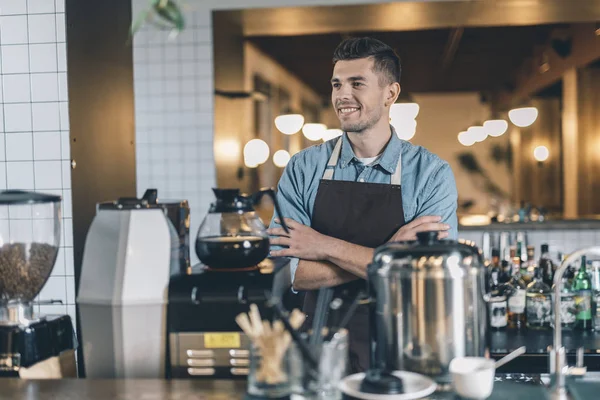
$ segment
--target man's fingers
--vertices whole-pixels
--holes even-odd
[[[289,237],[279,236],[281,237],[271,238],[269,240],[271,245],[279,245],[288,246],[291,244],[291,240]]]
[[[284,218],[284,220],[287,226],[292,229],[299,228],[297,227],[301,226],[303,225],[294,220],[289,218]]]
[[[268,229],[267,232],[269,235],[276,236],[282,236],[289,237],[289,234],[285,232],[286,231],[282,228],[270,228],[272,229]]]
[[[270,252],[270,256],[273,257],[292,257],[294,256],[292,251],[289,249],[282,249],[280,250],[271,250]]]
[[[417,226],[424,224],[431,223],[435,223],[441,221],[441,217],[439,216],[423,216],[415,219],[409,223],[405,225],[407,229],[411,229]]]
[[[440,223],[425,223],[427,224],[422,224],[412,229],[413,232],[436,231],[446,231],[450,229],[450,226],[446,224]]]
[[[284,218],[284,221],[288,228],[292,229],[297,228],[297,227],[303,225],[290,218]],[[276,218],[275,221],[276,223],[281,224],[281,222],[279,218]]]

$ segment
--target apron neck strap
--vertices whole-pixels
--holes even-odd
[[[323,175],[323,179],[328,180],[332,180],[333,176],[334,170],[337,165],[341,151],[342,139],[340,136],[335,146],[327,164],[326,169]]]
[[[324,173],[322,179],[327,180],[332,180],[335,168],[337,165],[341,152],[342,138],[340,137],[337,142],[329,159]],[[391,177],[390,181],[391,185],[395,185],[399,186],[401,185],[402,163],[401,164],[402,159],[401,152],[398,158],[398,162],[395,170]]]
[[[402,156],[401,152],[399,153],[398,162],[396,168],[394,172],[391,177],[391,185],[395,185],[400,186],[401,184],[402,164]]]

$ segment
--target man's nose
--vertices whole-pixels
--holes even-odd
[[[337,90],[336,95],[336,99],[341,100],[347,100],[351,99],[352,95],[352,93],[351,86],[346,84],[342,84],[340,88]]]

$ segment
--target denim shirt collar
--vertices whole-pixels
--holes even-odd
[[[386,146],[381,157],[372,165],[378,165],[391,174],[395,171],[402,148],[402,140],[398,138],[394,128],[390,125],[392,135],[390,140]],[[341,168],[345,168],[347,166],[354,160],[358,160],[353,150],[346,132],[342,136],[342,145],[340,157],[340,164]]]

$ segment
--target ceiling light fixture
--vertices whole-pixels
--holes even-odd
[[[508,128],[508,122],[502,119],[496,119],[494,120],[488,120],[483,123],[483,127],[488,135],[493,137],[497,137],[501,136],[506,132]]]
[[[290,114],[282,114],[275,118],[274,122],[278,130],[282,133],[287,135],[291,135],[297,133],[302,127],[304,123],[304,117],[300,114]]]
[[[510,121],[515,125],[519,127],[527,127],[533,124],[536,120],[538,116],[538,111],[536,107],[523,107],[510,110],[508,114]]]
[[[322,139],[324,134],[328,127],[324,124],[318,123],[306,123],[302,128],[303,135],[309,140],[313,141],[317,141]]]

